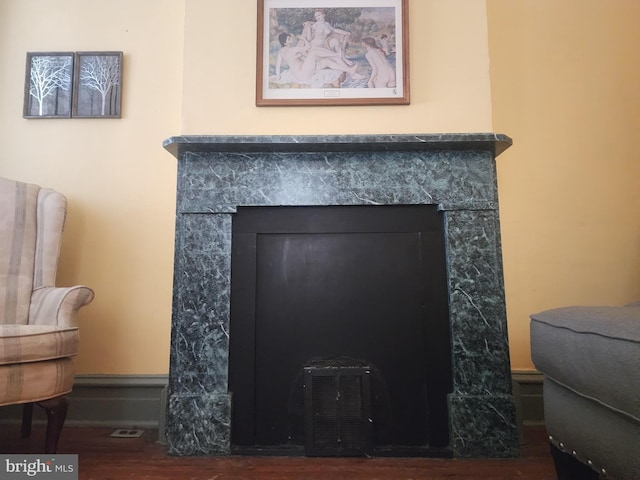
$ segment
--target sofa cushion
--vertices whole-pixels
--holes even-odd
[[[78,328],[43,325],[0,325],[0,365],[5,365],[24,362],[33,362],[68,357],[76,354],[78,349]]]
[[[531,315],[531,341],[532,359],[537,369],[556,382],[577,393],[630,417],[640,422],[640,303],[623,307],[597,306],[581,306],[552,309]]]

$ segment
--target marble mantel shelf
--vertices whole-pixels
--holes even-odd
[[[170,455],[228,455],[231,451],[231,419],[232,395],[228,386],[230,317],[232,219],[238,207],[344,205],[437,205],[443,216],[447,266],[453,390],[448,396],[450,447],[455,457],[510,457],[518,455],[518,436],[515,404],[512,393],[502,264],[495,157],[513,144],[509,136],[492,133],[449,133],[441,134],[263,136],[178,135],[167,139],[162,146],[178,159],[174,287],[166,436]]]
[[[442,133],[440,134],[356,135],[318,135],[284,136],[277,135],[263,136],[233,136],[193,135],[173,136],[163,142],[163,147],[177,157],[182,149],[186,148],[191,152],[203,152],[226,151],[230,144],[235,144],[234,152],[270,151],[287,152],[318,151],[359,151],[373,148],[391,151],[406,150],[436,151],[440,150],[469,151],[469,150],[491,152],[495,158],[512,145],[512,139],[503,134],[487,133]]]

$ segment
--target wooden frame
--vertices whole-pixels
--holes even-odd
[[[122,52],[112,51],[102,51],[100,52],[76,52],[74,76],[73,109],[72,116],[83,118],[121,118],[122,88]]]
[[[303,0],[258,0],[256,106],[356,105],[409,104],[408,0],[316,0],[311,4]]]
[[[26,59],[23,112],[23,118],[71,118],[72,107],[74,52],[28,52]]]

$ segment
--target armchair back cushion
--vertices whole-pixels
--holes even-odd
[[[66,209],[66,201],[63,195],[52,190],[34,185],[0,178],[0,203],[3,213],[0,218],[0,324],[19,324],[26,325],[29,321],[29,310],[33,291],[41,287],[54,287],[61,242],[61,237]]]

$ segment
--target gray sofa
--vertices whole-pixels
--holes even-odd
[[[621,307],[603,306],[581,306],[552,309],[531,315],[531,343],[532,359],[536,367],[544,376],[543,393],[546,424],[558,478],[579,480],[603,478],[622,480],[640,480],[640,302]]]

